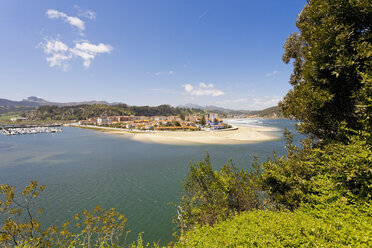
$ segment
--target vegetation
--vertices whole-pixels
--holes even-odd
[[[19,116],[19,113],[15,112],[11,112],[11,113],[4,114],[0,114],[0,123],[4,123],[9,122],[11,118],[14,118]]]
[[[304,148],[300,149],[289,142],[288,147],[288,157],[276,157],[263,163],[262,184],[263,188],[268,194],[273,202],[278,206],[288,209],[295,209],[303,204],[326,204],[341,199],[350,204],[354,204],[360,202],[371,202],[372,198],[372,161],[371,144],[367,142],[366,137],[355,136],[351,136],[349,143],[332,142],[320,147],[312,147],[308,144],[303,144]]]
[[[122,245],[119,241],[119,237],[129,232],[126,227],[127,220],[123,215],[116,212],[115,209],[105,210],[99,206],[95,207],[91,212],[85,210],[81,213],[75,215],[72,221],[67,222],[60,228],[53,226],[43,229],[41,224],[37,218],[37,214],[32,207],[39,194],[44,190],[45,186],[39,186],[37,182],[33,181],[21,192],[17,194],[14,186],[6,185],[0,185],[0,221],[1,225],[0,234],[0,247],[118,247]],[[39,210],[40,214],[43,211]]]
[[[206,117],[204,115],[201,117],[200,124],[200,125],[204,127],[207,123],[206,121]]]
[[[372,140],[371,135],[372,97],[371,58],[372,54],[371,33],[372,2],[368,0],[310,0],[300,14],[297,23],[300,33],[289,35],[285,45],[284,63],[294,59],[294,72],[290,80],[293,87],[280,105],[284,115],[302,121],[297,130],[311,137],[303,140],[300,147],[294,145],[292,133],[286,132],[288,156],[277,157],[275,153],[264,163],[253,162],[251,171],[240,170],[230,161],[218,171],[213,170],[208,153],[204,160],[190,165],[190,170],[183,182],[184,193],[178,206],[178,214],[176,220],[182,234],[172,247],[372,247]],[[82,222],[80,231],[73,233],[67,230],[68,223],[58,232],[55,226],[44,230],[31,212],[30,203],[44,189],[33,182],[22,193],[26,200],[24,206],[15,198],[14,187],[1,185],[0,211],[2,223],[0,234],[1,245],[36,246],[89,246],[114,247],[120,244],[112,238],[126,231],[124,217],[113,210],[106,212],[98,207],[91,214],[87,211],[75,217]],[[71,118],[76,112],[59,112],[52,107],[36,111],[46,118]],[[150,247],[149,243],[144,245],[141,236],[130,247]],[[113,106],[124,111],[135,111],[129,107]],[[143,106],[141,114],[151,110]],[[90,114],[79,110],[82,117]],[[112,111],[104,108],[103,113]],[[174,110],[168,106],[163,109]]]
[[[192,162],[190,165],[190,169],[183,183],[185,193],[182,197],[182,201],[178,207],[178,215],[176,221],[181,231],[191,229],[195,224],[208,225],[213,226],[218,220],[222,220],[237,212],[247,211],[258,207],[258,193],[256,189],[256,182],[254,179],[259,175],[258,164],[254,164],[255,169],[248,173],[235,167],[231,160],[218,171],[214,171],[210,162],[209,154],[207,154],[205,159],[196,163]]]
[[[251,115],[256,115],[260,117],[267,118],[279,118],[283,117],[283,116],[278,106],[274,106],[258,111],[252,111],[248,114]]]
[[[371,242],[370,238],[372,233],[370,225],[372,220],[371,215],[371,207],[361,209],[342,204],[335,204],[324,209],[322,208],[302,208],[293,212],[287,211],[279,211],[257,210],[243,213],[225,221],[215,224],[213,228],[209,226],[201,226],[182,236],[182,239],[173,247],[265,247],[371,247]]]
[[[266,247],[304,247],[370,247],[372,243],[371,211],[372,189],[371,97],[372,93],[371,62],[372,49],[371,40],[371,27],[372,5],[370,1],[353,1],[313,0],[308,3],[300,14],[297,23],[300,33],[290,35],[285,44],[284,62],[288,63],[294,58],[294,71],[290,80],[293,88],[280,104],[284,116],[300,120],[299,131],[311,137],[302,141],[302,148],[293,145],[293,136],[286,132],[288,156],[278,157],[274,154],[272,158],[261,164],[261,169],[256,164],[252,167],[263,172],[246,174],[246,179],[237,177],[239,184],[228,184],[224,187],[222,182],[229,181],[231,177],[220,172],[213,171],[208,159],[191,168],[184,185],[185,192],[180,205],[186,217],[179,219],[188,221],[182,226],[184,231],[175,247],[247,247],[251,246]],[[241,211],[226,204],[226,199],[235,202],[238,197],[231,192],[249,192],[256,204],[249,209]],[[244,185],[242,191],[240,185]]]
[[[0,106],[0,114],[3,115],[10,115],[14,113],[20,114],[27,111],[33,110],[37,107],[27,106]]]
[[[107,116],[121,116],[126,115],[149,116],[155,116],[159,115],[164,116],[172,116],[190,114],[200,111],[201,110],[189,109],[175,108],[168,105],[161,105],[156,107],[142,106],[129,106],[125,104],[111,105],[95,104],[93,105],[88,105],[66,106],[62,107],[54,106],[40,106],[35,110],[27,113],[27,117],[32,120],[81,120],[90,118],[94,117]]]
[[[302,132],[323,139],[342,139],[346,129],[341,128],[345,126],[354,130],[361,130],[366,127],[361,123],[368,117],[371,126],[371,109],[371,91],[372,46],[371,41],[372,37],[371,22],[372,11],[371,0],[344,0],[340,1],[328,0],[311,0],[304,8],[298,17],[297,26],[301,32],[289,36],[284,46],[285,50],[283,61],[288,63],[294,58],[294,71],[291,77],[290,82],[293,86],[280,105],[285,117],[296,118],[302,122],[298,129]]]

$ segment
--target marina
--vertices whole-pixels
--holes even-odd
[[[5,125],[1,126],[1,134],[6,135],[15,135],[30,134],[49,133],[59,133],[63,131],[62,128],[58,128],[60,125],[37,126],[31,125],[8,125],[4,126]]]

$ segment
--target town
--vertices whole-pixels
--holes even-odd
[[[223,120],[218,117],[218,114],[211,113],[204,116],[198,115],[191,115],[185,116],[181,114],[180,116],[115,116],[91,118],[77,122],[79,125],[88,126],[92,125],[97,126],[126,129],[136,131],[198,131],[203,130],[210,131],[231,128],[231,126],[223,122]]]

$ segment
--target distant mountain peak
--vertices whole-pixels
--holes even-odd
[[[196,104],[188,103],[184,105],[180,105],[177,107],[184,108],[190,108],[199,109],[203,109],[203,106],[198,105]]]
[[[213,111],[213,110],[218,111],[227,112],[236,111],[240,111],[240,110],[236,110],[224,108],[216,106],[210,105],[205,106],[201,106],[196,104],[190,103],[188,103],[184,105],[180,105],[177,107],[184,108],[191,108],[204,110]],[[243,111],[248,111],[246,110],[241,110]]]
[[[39,97],[35,96],[32,96],[28,97],[29,98],[23,100],[23,101],[34,102],[43,103],[47,103],[49,102]]]

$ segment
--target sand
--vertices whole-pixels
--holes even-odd
[[[126,138],[141,142],[165,144],[182,145],[205,144],[242,144],[266,141],[278,139],[272,132],[279,130],[275,128],[261,127],[254,127],[238,126],[236,130],[214,131],[177,131],[142,133],[134,133],[123,130],[119,130],[103,128],[97,128],[97,130],[101,130],[105,132],[118,135],[122,135]]]

